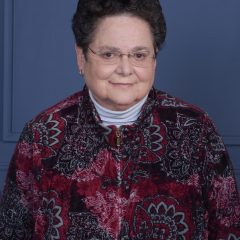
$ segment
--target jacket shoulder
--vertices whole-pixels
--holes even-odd
[[[19,140],[21,141],[24,140],[30,143],[37,141],[44,145],[53,145],[58,142],[62,139],[64,133],[67,125],[75,122],[78,116],[79,112],[79,106],[81,103],[84,94],[83,91],[78,91],[80,92],[75,93],[64,99],[52,106],[41,112],[35,117],[33,119],[26,123]]]
[[[200,117],[200,118],[204,117],[205,118],[209,118],[208,113],[199,107],[193,104],[191,104],[177,97],[171,95],[163,91],[156,90],[156,94],[157,102],[160,112],[162,110],[174,113],[183,113],[181,114],[187,115],[198,118]]]

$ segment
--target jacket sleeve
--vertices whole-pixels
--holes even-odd
[[[240,239],[240,198],[233,169],[225,146],[214,125],[210,119],[206,115],[204,127],[203,146],[205,154],[205,168],[204,172],[206,205],[208,210],[208,225],[209,239],[217,239],[236,240]]]
[[[32,239],[32,235],[34,226],[33,215],[33,206],[36,202],[36,199],[34,199],[34,193],[37,191],[35,178],[33,174],[34,170],[33,167],[32,143],[32,135],[30,130],[28,126],[26,126],[23,131],[12,158],[10,164],[6,180],[4,189],[0,203],[0,239],[7,240],[12,239],[25,240]]]

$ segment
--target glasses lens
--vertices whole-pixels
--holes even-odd
[[[149,67],[153,62],[153,57],[147,52],[139,52],[141,53],[137,52],[139,53],[134,53],[129,56],[129,59],[132,65],[140,67]]]
[[[127,55],[128,57],[129,62],[134,66],[141,67],[148,67],[152,64],[154,57],[148,52],[143,51],[126,54],[122,54],[122,53],[109,50],[107,50],[96,52],[90,49],[92,53],[98,56],[102,64],[111,65],[119,64],[120,61],[123,56],[123,55]]]
[[[119,53],[110,51],[101,51],[103,52],[99,52],[98,55],[99,56],[101,61],[106,64],[114,64],[118,63],[119,57]]]

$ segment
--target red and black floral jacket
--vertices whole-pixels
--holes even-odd
[[[206,114],[197,108],[157,90],[152,89],[139,117],[133,125],[123,126],[118,129],[114,126],[103,126],[94,106],[89,97],[87,87],[81,92],[77,93],[39,115],[26,125],[18,143],[10,165],[0,207],[0,239],[31,239],[106,240],[114,239],[129,240],[167,239],[172,240],[192,240],[215,239],[240,240],[240,203],[235,180],[225,147],[213,124]]]

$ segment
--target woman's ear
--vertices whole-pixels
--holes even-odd
[[[82,48],[78,47],[75,43],[75,48],[77,60],[78,68],[81,75],[84,75],[84,71],[86,59],[85,58]]]

